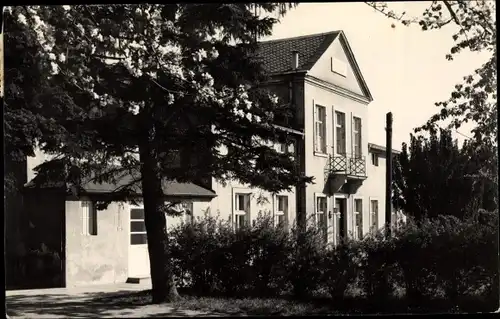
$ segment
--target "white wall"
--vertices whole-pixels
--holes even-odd
[[[257,188],[252,188],[247,185],[244,185],[236,181],[231,181],[224,185],[218,182],[214,178],[213,183],[214,187],[213,189],[218,196],[212,200],[210,204],[211,210],[211,214],[213,217],[218,216],[223,220],[233,219],[232,216],[233,212],[234,198],[236,193],[251,193],[250,212],[250,219],[253,220],[258,217],[259,213],[263,214],[267,212],[274,214],[277,207],[275,196],[268,192]],[[281,195],[288,196],[288,214],[289,225],[291,226],[296,217],[296,206],[295,191],[293,190],[289,192],[281,192],[275,195]],[[262,196],[267,199],[267,203],[258,203],[258,196]]]

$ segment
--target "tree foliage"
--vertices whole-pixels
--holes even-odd
[[[461,149],[458,145],[457,141],[453,141],[450,130],[440,130],[440,134],[433,129],[429,138],[411,136],[410,146],[403,144],[402,151],[395,162],[393,184],[394,182],[394,205],[419,220],[426,218],[434,218],[440,215],[451,215],[461,219],[472,217],[480,208],[492,211],[496,208],[498,197],[496,193],[497,186],[485,176],[481,176],[477,173],[486,166],[493,155],[490,148],[482,148],[478,151],[473,142],[465,142]],[[488,153],[483,152],[490,149]]]
[[[434,103],[440,109],[423,125],[415,129],[416,133],[423,131],[431,132],[437,129],[442,122],[449,122],[446,128],[454,130],[469,122],[474,125],[472,130],[473,138],[466,142],[464,149],[477,153],[482,159],[483,166],[476,166],[477,171],[468,173],[470,178],[474,179],[475,185],[482,185],[485,178],[490,184],[498,185],[498,154],[497,69],[496,24],[496,2],[484,0],[468,1],[430,1],[427,9],[419,16],[407,16],[405,12],[399,13],[390,9],[390,4],[383,2],[365,2],[371,7],[390,18],[400,22],[406,26],[418,24],[423,31],[435,30],[448,26],[453,26],[457,29],[452,36],[454,43],[446,57],[449,61],[465,50],[472,52],[490,52],[491,56],[488,61],[469,75],[464,76],[462,83],[457,84],[447,100]],[[496,193],[493,198],[497,199]]]
[[[451,120],[449,128],[458,129],[463,123],[472,122],[476,125],[472,131],[477,141],[489,141],[496,145],[497,135],[497,58],[496,35],[496,1],[479,0],[469,1],[458,1],[435,1],[429,2],[429,6],[420,16],[412,17],[405,16],[405,12],[398,13],[391,9],[386,2],[365,2],[370,6],[388,17],[396,20],[407,26],[418,24],[423,31],[439,29],[450,24],[456,25],[456,32],[452,35],[454,43],[445,59],[452,60],[457,55],[466,50],[473,52],[487,51],[492,53],[490,59],[480,68],[470,75],[464,76],[462,83],[456,85],[448,100],[434,103],[441,110],[430,118],[428,122],[415,131],[434,129],[438,123],[444,120]]]
[[[5,91],[4,102],[4,153],[6,157],[6,165],[10,168],[12,164],[21,163],[26,156],[33,156],[37,143],[44,135],[48,138],[61,135],[61,127],[51,118],[59,112],[68,99],[65,93],[53,86],[46,80],[47,66],[41,59],[41,47],[37,40],[35,32],[26,25],[21,23],[12,15],[6,13],[5,18],[6,31],[3,40],[5,72],[3,86]],[[18,182],[16,176],[7,170],[6,172],[5,185],[7,190],[15,190]]]
[[[300,182],[310,182],[311,178],[299,175],[293,157],[276,151],[271,144],[280,141],[290,143],[290,139],[273,125],[274,116],[279,113],[288,114],[291,106],[280,104],[276,96],[261,86],[266,80],[261,63],[256,58],[258,36],[269,35],[277,18],[272,16],[260,17],[256,10],[282,15],[293,5],[272,3],[252,4],[235,4],[99,5],[11,7],[8,14],[17,24],[29,29],[36,36],[40,65],[48,69],[44,80],[65,98],[51,94],[43,107],[58,99],[64,101],[51,118],[58,134],[39,134],[35,138],[44,153],[56,155],[57,159],[38,167],[39,182],[45,182],[51,175],[79,187],[90,180],[96,182],[121,183],[111,200],[130,200],[139,186],[142,190],[153,286],[153,300],[158,303],[176,297],[169,257],[165,213],[174,213],[163,199],[162,183],[170,180],[202,182],[212,177],[222,182],[231,179],[273,192],[289,189]],[[7,26],[7,32],[18,33]],[[230,152],[220,151],[226,146]]]

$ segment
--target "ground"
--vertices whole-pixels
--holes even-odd
[[[150,285],[138,284],[114,284],[116,285],[97,286],[81,288],[68,288],[46,289],[26,290],[6,291],[6,304],[7,314],[12,318],[106,318],[129,317],[166,317],[170,316],[179,317],[214,316],[222,316],[222,314],[180,309],[171,305],[154,305],[130,302],[120,302],[119,295],[128,295],[136,291],[140,291],[151,288]]]

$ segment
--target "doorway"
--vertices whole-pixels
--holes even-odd
[[[150,276],[150,266],[146,232],[144,220],[144,208],[140,206],[130,206],[130,224],[129,249],[128,276],[131,278],[146,278]]]
[[[347,198],[343,197],[334,197],[334,207],[336,208],[335,231],[335,244],[338,245],[341,241],[341,239],[347,239]]]

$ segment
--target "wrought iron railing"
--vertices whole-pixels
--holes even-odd
[[[353,176],[363,177],[366,176],[366,160],[364,156],[359,156],[344,154],[346,155],[336,155],[330,156],[329,161],[329,173],[332,174],[338,173]]]

